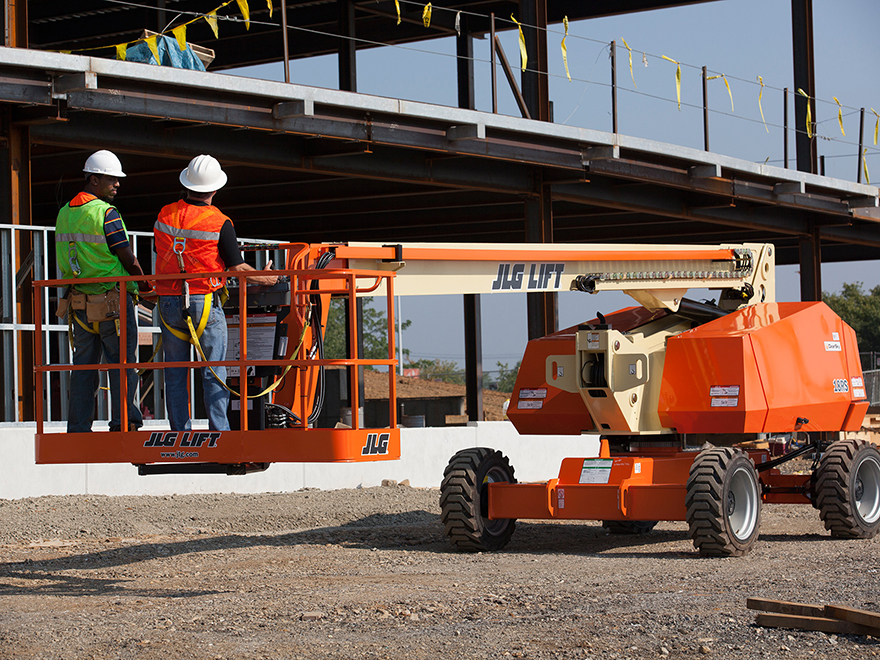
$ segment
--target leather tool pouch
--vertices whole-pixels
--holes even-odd
[[[87,322],[100,322],[119,318],[119,291],[116,289],[111,289],[102,294],[87,295],[86,310]]]
[[[56,312],[56,317],[60,319],[66,319],[68,314],[68,310],[70,306],[70,297],[72,292],[70,288],[68,288],[64,296],[59,299],[58,302]]]

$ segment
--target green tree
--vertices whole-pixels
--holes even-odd
[[[844,283],[840,293],[832,294],[823,291],[823,301],[855,330],[860,352],[875,351],[880,351],[880,286],[875,286],[867,293],[863,291],[863,282]]]
[[[454,361],[447,361],[436,359],[432,360],[428,359],[419,359],[421,360],[410,361],[405,364],[405,368],[418,368],[420,372],[419,378],[430,380],[437,380],[450,383],[459,384],[465,384],[465,380],[464,373]]]
[[[507,363],[496,362],[496,366],[498,367],[498,376],[496,382],[498,391],[508,393],[513,391],[518,371],[521,365],[521,361],[518,361],[512,369],[508,367]]]
[[[364,358],[369,359],[388,359],[388,350],[387,317],[385,311],[377,309],[372,305],[372,299],[367,299],[363,306],[363,328]],[[333,298],[331,302],[330,309],[324,335],[324,356],[329,359],[344,359],[347,355],[345,320],[345,306],[348,301],[342,298]],[[411,325],[411,320],[402,320],[400,326],[402,331]],[[404,359],[409,355],[409,349],[403,349]],[[395,341],[400,341],[395,324]]]

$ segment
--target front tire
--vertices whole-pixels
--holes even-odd
[[[757,473],[753,462],[744,452],[728,447],[706,449],[699,454],[691,467],[687,483],[686,506],[686,517],[689,527],[689,534],[701,556],[712,557],[742,556],[751,551],[758,537],[762,501]]]
[[[822,458],[816,473],[816,505],[820,511],[820,516],[833,537],[853,539],[857,538],[866,539],[874,537],[880,530],[880,453],[875,446],[862,440],[846,439],[832,443]]]
[[[473,448],[457,452],[450,460],[444,472],[440,496],[441,516],[445,533],[455,548],[473,552],[501,550],[509,541],[515,529],[515,519],[503,519],[489,520],[488,515],[488,487],[490,483],[503,482],[516,483],[514,471],[507,458],[499,451],[486,448]]]

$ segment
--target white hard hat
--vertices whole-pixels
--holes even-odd
[[[83,169],[86,173],[119,177],[125,177],[120,161],[115,154],[107,150],[99,150],[91,155],[87,160]]]
[[[195,192],[210,192],[217,191],[227,183],[227,176],[216,159],[209,155],[199,155],[191,160],[187,168],[182,171],[179,178],[182,185],[186,188]]]

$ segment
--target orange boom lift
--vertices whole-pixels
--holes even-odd
[[[868,539],[880,531],[880,453],[873,445],[842,437],[842,432],[859,430],[868,405],[854,331],[823,303],[775,303],[774,246],[766,244],[687,246],[351,243],[346,245],[286,245],[289,297],[280,314],[284,348],[272,359],[247,359],[247,321],[240,323],[241,358],[216,364],[239,367],[273,366],[275,387],[267,407],[275,421],[263,430],[248,430],[248,416],[242,411],[239,431],[198,435],[198,450],[180,451],[182,439],[171,433],[120,432],[97,444],[86,434],[46,434],[38,415],[37,462],[132,462],[143,473],[206,471],[240,473],[265,468],[270,462],[389,460],[400,456],[399,431],[396,425],[393,295],[623,291],[638,303],[528,343],[507,414],[520,434],[584,435],[585,455],[564,459],[557,477],[541,483],[517,483],[509,459],[491,448],[465,449],[450,458],[441,487],[442,520],[453,546],[467,551],[499,550],[509,542],[517,519],[598,519],[614,533],[648,532],[659,520],[686,520],[695,546],[706,557],[749,553],[758,536],[762,503],[808,503],[816,507],[833,536]],[[355,414],[350,428],[318,429],[308,424],[321,397],[321,369],[330,364],[354,367],[369,364],[389,366],[389,428],[361,429]],[[326,360],[319,352],[330,296],[346,296],[353,320],[356,296],[384,296],[387,302],[389,356],[383,360]],[[804,455],[815,457],[811,474],[781,475],[780,464]],[[791,450],[775,458],[768,450],[748,448],[756,440],[774,441]],[[716,299],[700,303],[686,297],[689,289],[711,289]],[[36,282],[36,309],[42,309],[41,290],[60,281]],[[68,365],[37,365],[37,373],[75,368]],[[239,288],[240,310],[252,293],[244,285]],[[351,379],[350,402],[358,401],[357,379]],[[586,450],[599,436],[599,450]],[[242,391],[239,411],[248,404]],[[358,355],[352,338],[349,355]]]

